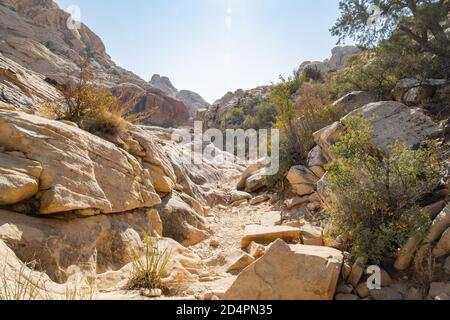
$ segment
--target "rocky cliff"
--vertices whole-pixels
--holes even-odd
[[[154,74],[150,82],[151,85],[161,90],[171,97],[175,98],[183,102],[188,108],[190,117],[193,119],[197,116],[198,109],[199,110],[207,108],[211,105],[203,99],[200,95],[194,92],[187,90],[182,90],[180,91],[173,85],[168,77],[161,77],[160,75]]]
[[[323,73],[326,73],[330,71],[334,71],[342,69],[345,65],[351,58],[359,55],[362,51],[358,48],[354,46],[346,46],[342,47],[336,47],[332,49],[332,57],[323,61],[306,61],[301,64],[298,70],[300,73],[308,68],[312,68],[317,70]]]
[[[51,101],[55,98],[55,93],[51,92],[46,96],[48,90],[53,91],[43,81],[51,84],[64,83],[66,78],[77,71],[77,63],[87,56],[91,59],[93,72],[97,82],[109,88],[119,96],[138,96],[137,104],[133,111],[142,112],[149,116],[147,122],[151,124],[169,126],[177,126],[186,124],[189,119],[189,113],[184,103],[170,97],[160,90],[153,87],[134,74],[116,65],[108,55],[101,39],[86,26],[82,23],[79,29],[69,28],[67,22],[71,15],[62,10],[51,0],[1,0],[0,5],[0,51],[3,57],[0,65],[1,83],[2,100],[23,108],[29,108],[34,102]],[[20,68],[29,69],[24,73],[34,72],[35,77],[40,78],[39,85],[37,79],[30,81],[21,75]],[[45,87],[38,100],[27,87]],[[11,71],[19,75],[14,81],[14,91],[11,86]],[[4,59],[10,59],[15,63]]]

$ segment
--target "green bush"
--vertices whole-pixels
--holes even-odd
[[[332,163],[327,166],[330,196],[325,206],[330,216],[330,237],[338,239],[345,249],[351,251],[354,255],[367,257],[370,262],[378,263],[394,256],[397,251],[413,233],[425,231],[429,224],[429,217],[422,214],[420,209],[415,205],[416,201],[429,192],[436,188],[439,182],[439,167],[434,149],[430,146],[422,147],[417,150],[412,150],[400,144],[390,147],[390,156],[384,156],[375,150],[371,144],[372,128],[366,120],[357,117],[348,119],[344,122],[345,131],[340,142],[333,147],[332,151],[337,157]]]
[[[133,263],[133,274],[129,284],[130,289],[159,289],[161,286],[161,280],[164,274],[172,256],[172,253],[169,248],[162,248],[157,242],[158,240],[147,234],[144,239],[144,254],[142,255],[140,248],[132,248],[131,252]]]

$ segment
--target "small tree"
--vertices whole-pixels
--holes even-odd
[[[331,31],[333,35],[339,36],[341,41],[347,37],[351,37],[362,46],[371,47],[379,43],[383,40],[388,39],[397,31],[414,41],[424,51],[430,52],[434,54],[442,54],[442,50],[448,50],[450,46],[450,38],[445,32],[442,23],[446,21],[450,8],[449,3],[443,0],[400,0],[396,1],[388,0],[341,0],[339,4],[341,12],[341,16]]]
[[[332,150],[337,157],[332,163],[327,166],[330,196],[327,202],[327,210],[330,215],[331,232],[330,236],[339,238],[342,244],[354,254],[368,258],[370,262],[377,263],[394,256],[397,251],[413,233],[426,231],[429,221],[429,217],[422,214],[420,209],[416,205],[417,200],[437,187],[439,183],[439,168],[435,151],[430,147],[423,147],[417,150],[412,150],[400,144],[392,145],[389,156],[383,156],[371,145],[372,129],[368,122],[362,118],[351,118],[346,120],[344,124],[346,132]]]

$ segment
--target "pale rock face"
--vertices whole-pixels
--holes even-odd
[[[0,90],[2,93],[0,100],[15,106],[22,111],[27,111],[37,105],[42,104],[48,101],[58,101],[62,100],[61,93],[49,83],[45,81],[45,77],[24,67],[7,58],[0,52]]]
[[[268,100],[270,96],[270,86],[262,86],[248,90],[239,89],[234,92],[229,92],[220,99],[214,102],[207,110],[203,110],[198,116],[198,119],[201,120],[206,128],[214,128],[223,129],[225,128],[226,116],[235,108],[250,101],[259,100]]]
[[[24,300],[33,299],[54,299],[56,300],[64,298],[67,287],[53,282],[51,280],[45,273],[38,272],[31,269],[23,263],[9,247],[0,239],[0,270],[2,270],[2,289],[0,295],[1,300],[7,300],[6,292],[10,292],[13,293],[22,291],[24,286],[17,283],[25,280],[37,287],[36,290],[32,289],[28,290],[22,294],[21,298]],[[14,299],[14,297],[9,297],[9,299]]]
[[[57,4],[51,0],[4,0],[0,5],[0,50],[2,54],[0,61],[0,72],[3,78],[0,82],[0,86],[5,92],[5,100],[24,109],[29,109],[34,104],[49,101],[61,100],[61,96],[52,85],[66,83],[68,78],[72,78],[78,69],[76,64],[80,62],[85,53],[89,53],[92,58],[91,68],[93,72],[95,80],[111,90],[119,98],[120,102],[133,102],[131,109],[136,112],[142,112],[149,116],[147,123],[164,126],[177,126],[186,124],[189,120],[189,111],[184,103],[168,96],[160,90],[153,87],[135,74],[117,66],[108,55],[101,39],[82,23],[79,29],[69,29],[67,22],[71,15],[59,8]],[[9,58],[22,67],[18,67],[7,61],[6,65],[12,66],[11,70],[2,67],[6,61],[2,58]],[[131,96],[136,99],[126,100]],[[8,80],[7,84],[4,79]]]
[[[254,257],[246,253],[244,253],[227,268],[227,272],[233,274],[237,274],[243,270],[255,261]]]
[[[382,102],[371,103],[348,114],[343,120],[350,117],[363,116],[373,126],[373,133],[372,144],[385,154],[389,154],[389,147],[398,142],[405,144],[408,147],[416,147],[426,140],[438,137],[442,129],[419,109],[410,108],[403,104],[391,101],[384,101]],[[319,131],[314,134],[314,139],[317,144],[321,146],[323,153],[329,162],[335,157],[330,150],[330,147],[338,141],[343,129],[341,122],[337,122]]]
[[[304,226],[300,227],[301,237],[302,235],[302,241],[304,245],[319,246],[323,246],[323,232],[322,228],[308,224],[304,225]]]
[[[343,258],[340,252],[331,248],[297,245],[288,245],[280,239],[270,246],[265,255],[243,271],[225,294],[223,300],[329,300],[333,299],[339,276]]]
[[[164,228],[164,236],[174,239],[185,246],[191,246],[209,238],[211,236],[205,219],[196,212],[185,202],[176,193],[172,193],[164,198],[161,204],[156,207],[161,217]]]
[[[39,261],[39,267],[43,270],[55,281],[63,284],[68,278],[68,270],[72,265],[100,273],[110,270],[118,270],[131,261],[130,249],[141,246],[144,235],[154,233],[162,235],[163,231],[160,217],[155,209],[138,209],[131,212],[82,218],[72,217],[43,218],[32,217],[8,211],[0,210],[0,236],[23,262],[28,262],[35,260]]]
[[[27,159],[23,153],[0,153],[0,205],[7,205],[17,203],[30,198],[38,192],[39,185],[39,181],[42,171],[42,167],[38,162]]]
[[[421,80],[410,78],[402,79],[396,86],[392,92],[392,95],[396,101],[398,101],[410,106],[415,106],[419,105],[427,100],[432,98],[439,89],[445,86],[450,84],[449,81],[442,79],[429,79]]]
[[[371,93],[362,91],[356,91],[348,94],[344,96],[335,102],[333,103],[333,107],[346,113],[349,113],[364,106],[370,103],[378,101]]]
[[[149,172],[143,168],[137,160],[125,151],[108,142],[75,127],[58,122],[23,113],[0,110],[0,145],[12,150],[24,153],[27,158],[39,163],[42,169],[39,179],[39,191],[36,196],[40,203],[39,214],[51,214],[77,210],[94,209],[104,213],[122,212],[143,207],[151,207],[161,202],[151,183]]]
[[[439,296],[444,295],[450,296],[450,283],[448,282],[434,282],[432,283],[431,284],[430,289],[428,297],[431,299],[434,299]]]
[[[186,105],[189,111],[189,114],[192,119],[196,118],[198,110],[210,108],[210,104],[205,101],[200,95],[194,92],[186,90],[182,90],[180,91],[173,85],[168,77],[162,77],[156,74],[152,76],[150,84],[155,87],[161,90],[168,95],[181,101]]]
[[[419,246],[423,240],[425,245],[438,241],[442,237],[444,233],[450,226],[450,205],[447,205],[437,216],[434,220],[424,240],[420,236],[416,235],[412,236],[401,249],[398,255],[394,265],[397,270],[403,271],[409,268],[414,258],[414,256]],[[438,246],[438,250],[434,251],[434,253],[439,255],[441,252]],[[444,241],[441,245],[445,246],[444,242],[445,243],[447,235],[445,236]]]
[[[450,228],[448,228],[443,234],[441,238],[436,246],[433,251],[433,255],[438,258],[446,256],[450,254]]]
[[[323,73],[326,73],[330,71],[336,71],[342,69],[349,60],[353,57],[358,56],[362,51],[356,47],[352,46],[347,46],[343,47],[337,47],[333,48],[331,58],[327,59],[322,62],[317,61],[313,62],[307,61],[302,63],[299,68],[299,74],[306,69],[309,68],[315,69]]]
[[[241,240],[241,248],[246,248],[253,242],[261,244],[269,244],[278,239],[284,240],[288,242],[296,241],[300,241],[300,230],[297,228],[295,228],[284,226],[266,227],[254,225],[252,226],[247,226],[245,229],[244,236]]]
[[[322,153],[321,147],[319,146],[315,146],[309,153],[308,155],[307,162],[308,167],[314,167],[318,166],[319,167],[323,167],[326,163],[327,162]]]
[[[439,126],[435,123],[419,109],[410,108],[398,102],[384,101],[386,102],[378,102],[369,104],[347,115],[346,117],[362,116],[368,120],[373,127],[373,136],[372,143],[385,154],[389,154],[388,146],[393,145],[397,142],[403,143],[409,147],[416,147],[426,140],[437,137],[441,132]]]

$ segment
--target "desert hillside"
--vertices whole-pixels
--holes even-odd
[[[279,82],[227,93],[210,106],[198,93],[177,89],[168,78],[155,74],[149,83],[115,64],[108,55],[103,41],[86,26],[71,30],[65,22],[71,17],[51,0],[0,0],[0,300],[182,299],[199,300],[450,300],[450,67],[450,3],[446,1],[418,2],[407,19],[401,19],[392,34],[375,46],[337,46],[326,61],[303,61],[290,77],[281,77]],[[268,142],[272,153],[252,159],[250,147],[232,144],[231,152],[218,142],[229,129],[249,130],[248,139],[277,131],[280,143]],[[331,31],[340,36],[359,31],[357,20],[348,21],[350,7],[342,6],[342,16]],[[196,131],[213,129],[214,139]],[[386,13],[400,14],[387,5]],[[278,168],[275,174],[269,172],[276,163]]]

